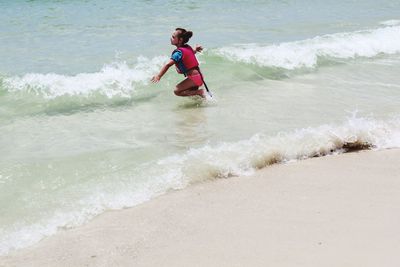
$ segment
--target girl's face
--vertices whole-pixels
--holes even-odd
[[[178,38],[179,31],[174,31],[172,34],[170,41],[171,41],[171,45],[173,45],[178,46],[180,43],[182,39],[183,38]]]

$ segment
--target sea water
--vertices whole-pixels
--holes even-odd
[[[294,1],[185,1],[169,0],[147,1],[0,1],[0,254],[31,245],[63,228],[78,226],[108,210],[134,206],[173,189],[181,189],[192,183],[209,179],[250,174],[273,163],[280,163],[367,147],[376,149],[400,147],[400,2],[392,0],[374,1],[314,1],[310,0]],[[174,85],[183,79],[172,68],[157,85],[149,81],[168,60],[173,48],[168,40],[175,27],[188,28],[195,33],[189,44],[202,44],[205,49],[198,57],[206,81],[214,96],[206,101],[176,97],[173,93]]]

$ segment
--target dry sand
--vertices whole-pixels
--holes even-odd
[[[107,212],[82,227],[62,231],[32,247],[13,252],[0,258],[0,266],[236,266],[380,266],[400,266],[400,150],[360,152],[312,159],[286,164],[275,165],[259,171],[251,177],[238,177],[217,180],[195,185],[180,191],[175,191],[143,204],[126,210]]]

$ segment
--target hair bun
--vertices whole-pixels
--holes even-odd
[[[178,34],[178,38],[182,38],[183,40],[183,44],[186,44],[193,35],[193,32],[191,31],[187,31],[186,29],[180,28],[176,28],[176,32],[177,31],[181,32]]]
[[[188,39],[192,37],[193,36],[193,32],[191,31],[187,31],[185,34],[185,35]]]

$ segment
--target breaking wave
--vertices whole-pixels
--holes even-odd
[[[311,39],[267,45],[251,44],[237,45],[220,48],[215,50],[216,54],[234,62],[241,62],[249,64],[254,64],[263,67],[272,67],[292,70],[300,68],[313,68],[317,67],[320,60],[351,59],[362,57],[370,58],[382,54],[394,54],[400,52],[400,30],[399,21],[394,20],[381,23],[386,27],[359,31],[330,34],[315,37]]]
[[[62,96],[72,96],[76,95],[87,96],[98,94],[111,98],[114,96],[130,97],[135,90],[135,85],[142,84],[147,84],[150,78],[162,65],[167,58],[159,56],[152,59],[148,59],[144,57],[139,57],[136,64],[131,68],[126,62],[119,62],[104,66],[99,72],[93,73],[81,73],[74,76],[70,76],[52,73],[45,74],[35,73],[29,73],[22,76],[16,76],[3,79],[2,85],[9,93],[28,93],[34,95],[38,95],[48,99],[53,99]]]

